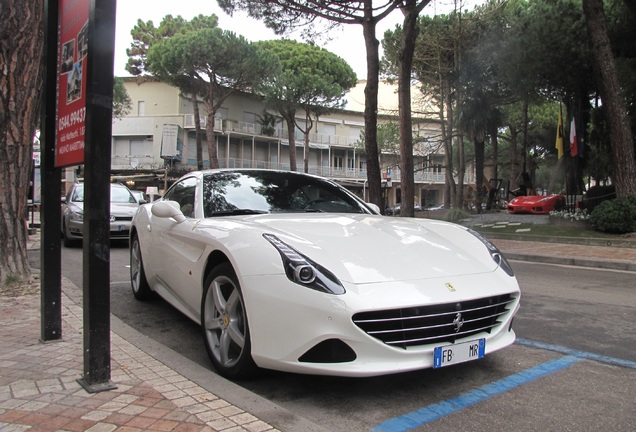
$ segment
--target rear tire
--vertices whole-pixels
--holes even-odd
[[[224,377],[235,379],[251,377],[256,372],[257,368],[251,356],[251,342],[244,299],[235,273],[230,263],[224,263],[214,268],[206,279],[201,306],[201,320],[204,339],[207,352],[217,372]]]
[[[131,241],[130,250],[130,271],[132,292],[137,300],[146,300],[152,297],[153,293],[147,281],[143,264],[140,243],[137,235],[134,235]]]

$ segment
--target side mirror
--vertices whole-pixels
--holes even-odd
[[[376,204],[371,203],[367,202],[366,205],[370,208],[377,214],[381,214],[380,209]]]
[[[151,209],[151,213],[155,216],[163,218],[173,218],[178,224],[186,220],[186,218],[181,211],[178,203],[174,201],[167,200],[165,201],[159,201],[152,205]]]

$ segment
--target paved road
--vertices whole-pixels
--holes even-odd
[[[332,431],[399,431],[406,421],[404,415],[421,412],[416,430],[458,430],[487,431],[512,428],[516,430],[566,430],[589,431],[612,427],[635,431],[632,401],[636,389],[635,354],[632,347],[636,345],[636,323],[628,318],[636,313],[636,298],[633,294],[633,273],[616,272],[533,264],[513,261],[523,292],[522,309],[514,323],[522,342],[481,361],[435,371],[431,370],[369,379],[326,378],[267,372],[258,379],[240,384],[251,391]],[[128,256],[126,245],[115,245],[111,251],[112,312],[137,330],[212,371],[202,343],[199,328],[160,299],[142,303],[132,300],[128,278]],[[81,284],[81,249],[63,249],[64,275]],[[438,418],[430,413],[449,402],[458,408]],[[499,396],[483,398],[484,388]],[[624,360],[628,366],[617,366],[612,359]],[[466,405],[466,399],[480,401],[474,406]]]

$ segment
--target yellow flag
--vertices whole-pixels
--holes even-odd
[[[561,110],[560,109],[558,120],[555,148],[557,149],[558,157],[559,160],[563,155],[564,150],[563,147],[563,123]]]

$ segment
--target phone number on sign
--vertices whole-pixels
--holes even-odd
[[[84,122],[85,116],[85,107],[80,109],[79,109],[70,114],[60,117],[58,127],[58,131],[61,131],[66,128],[71,127],[77,124]]]

